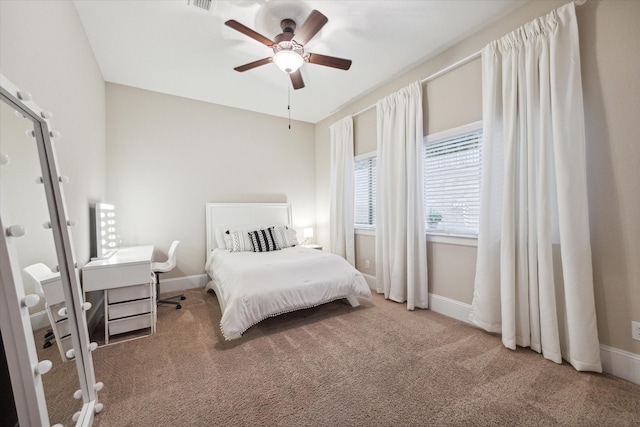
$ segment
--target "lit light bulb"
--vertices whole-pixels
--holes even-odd
[[[297,53],[291,50],[281,50],[274,55],[273,60],[278,66],[281,70],[287,73],[292,73],[296,71],[301,67],[305,60]]]

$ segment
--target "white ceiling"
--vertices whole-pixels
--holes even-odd
[[[312,10],[317,9],[330,20],[304,47],[307,51],[354,60],[350,70],[344,71],[312,64],[304,64],[301,69],[306,88],[291,91],[291,119],[317,123],[345,105],[524,4],[527,0],[440,0],[436,1],[372,0],[319,1],[257,0],[213,1],[213,12],[206,12],[188,4],[188,0],[173,1],[163,0],[75,0],[75,5],[103,76],[106,81],[286,118],[290,78],[272,63],[242,73],[234,71],[233,67],[273,55],[268,47],[224,25],[225,20],[234,19],[272,40],[280,31],[280,20],[290,18],[297,22],[299,28]]]

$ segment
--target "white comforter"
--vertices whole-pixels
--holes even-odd
[[[215,248],[209,255],[206,266],[207,273],[217,283],[217,291],[223,310],[220,326],[223,334],[228,340],[240,337],[248,328],[266,318],[287,312],[315,306],[349,296],[363,297],[369,299],[371,294],[363,275],[342,258],[330,253],[302,247],[292,247],[277,251],[260,253],[248,252],[232,252]]]

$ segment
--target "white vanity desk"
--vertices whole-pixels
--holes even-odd
[[[140,329],[151,328],[151,334],[155,333],[156,323],[156,305],[153,273],[151,267],[154,247],[150,245],[121,248],[109,258],[94,260],[85,265],[83,271],[83,292],[98,291],[104,291],[105,344],[108,344],[110,336]]]

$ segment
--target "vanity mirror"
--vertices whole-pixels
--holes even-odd
[[[11,384],[10,391],[3,390],[3,401],[7,403],[6,395],[13,398],[14,405],[2,406],[2,414],[9,414],[9,425],[34,426],[64,425],[89,426],[102,407],[97,398],[97,393],[103,385],[95,382],[91,353],[98,345],[89,342],[85,312],[91,305],[84,302],[76,271],[69,228],[75,222],[67,217],[62,188],[67,178],[58,174],[52,139],[60,136],[49,128],[50,113],[40,109],[26,92],[22,92],[0,74],[0,324],[4,353],[0,357],[5,364],[3,384]],[[55,332],[51,338],[45,339],[50,328]]]

